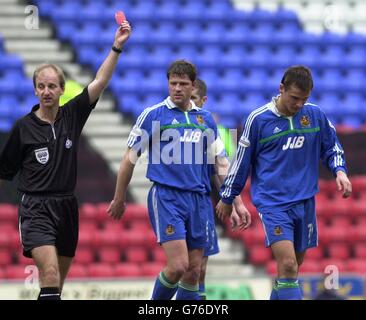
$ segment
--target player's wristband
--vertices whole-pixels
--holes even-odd
[[[122,49],[120,49],[114,46],[112,46],[112,50],[117,53],[119,54],[122,53]]]

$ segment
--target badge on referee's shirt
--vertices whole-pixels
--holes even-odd
[[[49,159],[49,155],[48,148],[47,147],[43,148],[34,150],[36,158],[38,162],[42,164],[46,164],[47,163]]]
[[[72,146],[72,141],[68,138],[66,141],[65,145],[66,149],[70,149]]]

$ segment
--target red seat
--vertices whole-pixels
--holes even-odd
[[[89,264],[95,261],[95,257],[94,252],[90,247],[85,247],[79,246],[76,251],[76,254],[74,258],[74,262],[78,264]]]
[[[95,234],[93,240],[93,244],[94,248],[107,247],[119,247],[120,237],[120,232],[116,231],[112,232],[107,230],[102,230],[104,231],[100,231]]]
[[[79,232],[88,232],[92,234],[98,231],[98,226],[96,222],[94,221],[89,221],[81,220],[79,224]]]
[[[366,214],[366,202],[363,198],[362,200],[353,201],[349,203],[349,212],[351,216],[356,218],[365,216]]]
[[[352,188],[354,192],[360,192],[366,191],[366,175],[355,175],[357,176],[352,176],[350,179],[352,183]]]
[[[265,236],[262,225],[258,225],[254,227],[256,228],[250,228],[241,233],[241,238],[244,243],[245,246],[249,247],[253,245],[258,244],[265,245]]]
[[[310,259],[305,259],[301,265],[299,269],[299,272],[302,273],[320,273],[323,271],[318,261]]]
[[[147,232],[146,234],[138,232],[128,230],[124,230],[119,236],[119,244],[121,248],[127,248],[131,246],[142,246],[146,245],[147,239],[146,240]]]
[[[96,233],[89,230],[84,230],[84,229],[79,231],[78,244],[80,246],[86,247],[90,247],[91,249],[94,240],[94,236]]]
[[[74,263],[72,264],[67,276],[69,278],[87,278],[88,276],[88,271],[87,267],[81,264]]]
[[[273,277],[277,276],[277,262],[273,260],[271,261],[269,261],[266,266],[266,272]]]
[[[354,245],[354,249],[355,257],[357,258],[361,258],[366,259],[366,242],[362,242],[364,243],[357,243]]]
[[[87,267],[88,269],[88,273],[89,277],[101,278],[105,278],[112,277],[116,274],[114,274],[114,269],[110,264],[104,263],[93,263],[95,264],[91,264]]]
[[[148,256],[146,251],[144,247],[129,247],[131,248],[127,248],[125,252],[126,260],[131,263],[137,263],[135,264],[143,263],[148,261]]]
[[[117,263],[121,261],[121,253],[119,248],[113,247],[103,247],[98,250],[99,259],[101,262],[112,263]]]
[[[10,249],[0,248],[0,266],[3,265],[3,266],[8,265],[12,263],[12,253]]]
[[[321,229],[319,227],[319,244],[322,246],[327,246],[332,242],[346,242],[349,236],[349,230],[345,228],[339,226],[335,227],[329,226],[330,227],[325,227]]]
[[[164,264],[156,262],[147,262],[141,265],[141,275],[148,276],[152,276],[157,277],[159,273],[163,270],[164,266]]]
[[[5,268],[5,278],[8,279],[24,279],[28,277],[30,273],[26,273],[25,266],[19,265],[10,265]]]
[[[148,209],[144,206],[138,204],[134,204],[130,203],[126,206],[126,209],[123,218],[127,224],[128,223],[133,222],[139,220],[148,222],[149,220]]]
[[[268,248],[264,247],[263,243],[262,245],[254,245],[250,247],[249,254],[249,259],[252,264],[256,265],[260,265],[267,264],[267,262],[271,260],[272,256],[271,250]]]
[[[308,260],[308,259],[311,260],[319,259],[323,258],[324,255],[323,250],[319,245],[318,247],[314,247],[306,250],[306,252],[305,259]]]
[[[22,250],[21,250],[17,252],[17,256],[16,256],[18,264],[23,266],[34,265],[34,262],[32,258],[25,257],[22,252]]]
[[[115,266],[115,275],[118,277],[137,277],[141,276],[141,269],[140,265],[132,263],[120,263],[116,265]]]
[[[4,232],[8,233],[17,232],[17,225],[12,222],[6,221],[0,221],[0,233],[4,233]]]
[[[163,263],[165,264],[167,260],[164,250],[159,246],[155,247],[152,252],[152,257],[155,262]]]
[[[363,259],[352,259],[347,262],[347,270],[350,272],[352,272],[366,274],[366,261]]]
[[[0,233],[0,248],[6,248],[10,247],[10,237],[12,233],[13,232],[7,232],[3,231],[5,232]]]
[[[150,223],[149,223],[145,221],[137,220],[138,221],[131,222],[129,227],[131,231],[137,232],[141,232],[144,233],[149,231],[150,229],[151,231],[151,227]]]
[[[18,216],[17,212],[18,210],[17,206],[10,204],[6,204],[2,203],[1,205],[0,203],[0,222],[9,222],[15,225],[17,225],[18,221]]]
[[[347,244],[345,243],[330,243],[328,249],[328,253],[330,258],[339,259],[349,259],[350,255],[350,250]]]
[[[103,226],[103,230],[107,232],[123,232],[124,228],[125,228],[123,222],[122,224],[123,219],[118,221],[113,220],[109,220],[104,223]]]
[[[366,226],[364,225],[358,225],[354,226],[348,230],[348,242],[352,244],[355,243],[362,242],[366,242]]]
[[[96,216],[97,218],[98,209],[96,205],[91,203],[85,203],[80,207],[79,212],[80,221],[95,222],[97,221]]]
[[[333,217],[330,221],[331,221],[331,226],[336,227],[346,228],[346,229],[351,227],[352,223],[352,221],[350,217],[348,216],[335,216],[337,217]]]
[[[97,204],[97,213],[96,218],[98,222],[98,223],[103,224],[107,219],[111,219],[108,214],[107,211],[108,208],[110,204],[109,202],[105,202]]]

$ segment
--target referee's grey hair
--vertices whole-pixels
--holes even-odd
[[[52,63],[44,63],[40,65],[36,67],[36,68],[33,75],[33,84],[35,89],[36,87],[36,81],[39,74],[42,70],[49,68],[53,69],[56,73],[58,77],[60,86],[63,90],[65,87],[65,77],[64,73],[60,67]]]

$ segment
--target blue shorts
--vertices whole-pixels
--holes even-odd
[[[172,188],[159,184],[154,184],[150,190],[148,197],[148,207],[150,220],[159,243],[175,240],[186,240],[188,249],[202,249],[206,247],[207,243],[207,216],[210,209],[212,210],[212,206],[210,197],[200,193]]]
[[[207,237],[208,241],[206,246],[204,252],[203,256],[206,257],[217,254],[219,251],[218,243],[218,239],[216,231],[214,213],[212,205],[211,204],[211,208],[208,214],[208,219],[206,233],[207,231]]]
[[[299,202],[289,209],[282,211],[280,209],[270,212],[261,212],[259,213],[264,229],[266,239],[265,240],[267,248],[274,243],[283,240],[288,240],[293,242],[295,250],[295,252],[302,252],[309,248],[318,246],[318,242],[317,227],[315,209],[315,201],[313,196],[313,198]]]

